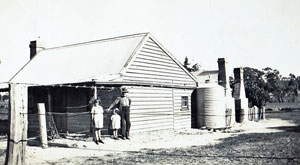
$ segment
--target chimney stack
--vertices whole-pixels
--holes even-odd
[[[30,41],[30,46],[29,44],[30,50],[30,60],[36,55],[37,51],[37,41]]]
[[[225,58],[218,58],[218,62],[217,60],[218,64],[218,84],[224,87],[225,89],[226,87],[226,82],[227,84],[226,80],[226,76],[227,76],[226,72],[226,68],[225,64],[226,66]]]
[[[218,83],[219,85],[224,87],[226,113],[226,126],[231,126],[235,123],[236,119],[235,114],[235,101],[233,97],[232,99],[231,89],[230,87],[228,67],[228,62],[224,59],[226,58],[218,58]]]
[[[234,68],[234,77],[236,84],[235,90],[234,93],[235,93],[234,96],[236,99],[241,98],[246,98],[244,83],[243,72],[243,68],[241,67],[239,68]]]
[[[224,87],[225,91],[225,96],[231,97],[231,93],[229,81],[229,77],[227,61],[226,62],[225,58],[218,58],[218,84]]]
[[[30,60],[42,50],[46,49],[44,47],[44,42],[42,42],[38,40],[39,41],[35,40],[34,41],[30,41],[29,47],[30,49]]]
[[[244,85],[243,72],[243,68],[241,67],[239,68],[234,68],[234,76],[235,80],[234,93],[235,102],[236,118],[236,122],[241,123],[248,121],[248,98],[246,98],[246,94]]]

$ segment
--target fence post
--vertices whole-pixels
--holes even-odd
[[[94,98],[97,99],[97,87],[95,85],[94,90]]]
[[[264,120],[265,118],[265,106],[262,106],[261,111],[262,114],[260,119]]]
[[[27,117],[28,109],[28,90],[27,86],[18,84],[9,84],[9,105],[10,109],[9,114],[9,130],[7,146],[5,164],[25,164],[25,157],[27,141],[27,127],[28,121]]]
[[[42,148],[46,148],[48,147],[47,136],[46,120],[45,103],[38,103],[37,106],[38,108],[39,122],[40,137]]]

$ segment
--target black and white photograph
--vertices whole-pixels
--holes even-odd
[[[27,165],[134,164],[153,165],[160,164],[224,164],[229,165],[252,164],[289,164],[300,164],[300,1],[294,0],[127,0],[0,0],[0,164],[11,165]]]

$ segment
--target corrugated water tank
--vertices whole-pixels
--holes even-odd
[[[195,111],[193,115],[196,115],[192,118],[195,120],[194,123],[194,128],[198,128],[205,127],[208,129],[226,128],[226,112],[225,101],[224,88],[221,86],[215,83],[206,83],[208,84],[203,84],[203,86],[196,89],[196,102]]]

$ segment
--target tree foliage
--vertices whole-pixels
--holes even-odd
[[[260,70],[253,68],[248,67],[244,67],[244,82],[245,86],[246,96],[249,100],[249,102],[256,106],[260,107],[264,105],[268,102],[291,102],[300,101],[300,98],[298,98],[298,94],[300,87],[300,76],[296,77],[292,72],[288,77],[283,77],[277,69],[273,69],[269,67],[264,68]],[[190,67],[191,63],[189,61],[188,57],[185,57],[184,63],[183,65],[189,72],[193,72],[199,70],[200,65],[195,64]],[[230,87],[233,88],[235,83],[236,83],[233,77],[229,77]]]
[[[188,57],[185,57],[184,64],[183,65],[189,72],[193,72],[198,71],[200,67],[198,63],[197,63],[193,65],[191,66],[193,67],[190,67],[191,63],[189,63],[189,61]]]
[[[246,67],[244,69],[244,82],[245,86],[246,96],[249,100],[250,103],[259,107],[264,106],[269,100],[269,93],[266,89],[267,84],[264,79],[264,72],[260,71],[257,69]]]
[[[283,83],[281,80],[282,78],[279,71],[275,69],[273,69],[269,67],[262,69],[263,70],[265,75],[264,74],[266,81],[267,79],[267,85],[266,90],[271,94],[273,99],[276,98],[276,101],[281,102],[283,102],[283,96],[284,96],[286,91]]]
[[[268,102],[293,102],[297,101],[300,84],[300,76],[296,77],[294,74],[290,74],[289,77],[282,77],[279,71],[275,69],[268,67],[261,70],[256,69],[248,67],[244,67],[244,80],[246,95],[249,100],[250,104],[260,107],[264,105]],[[230,85],[232,89],[235,83],[234,79],[230,76]]]
[[[295,75],[291,73],[290,75],[289,73],[289,77],[282,77],[279,72],[278,70],[267,67],[263,69],[264,73],[265,73],[265,77],[267,81],[267,90],[270,94],[272,96],[270,101],[273,102],[293,102],[297,100],[298,94],[299,84]]]
[[[288,100],[286,101],[291,102],[295,102],[296,97],[298,97],[298,91],[299,87],[298,89],[299,84],[298,83],[295,75],[293,74],[289,74],[289,77],[287,86],[286,91]]]

